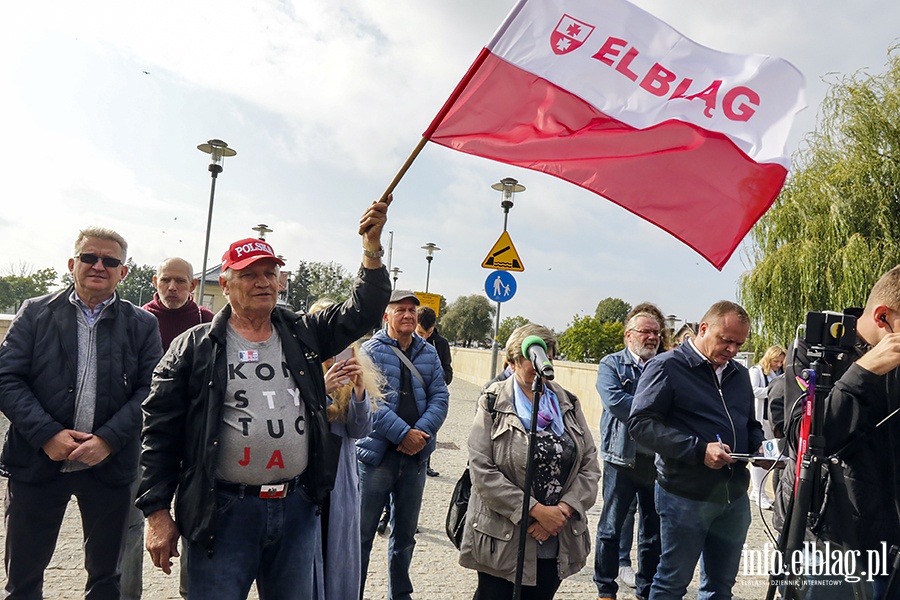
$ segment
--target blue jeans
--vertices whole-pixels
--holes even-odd
[[[639,534],[638,568],[635,575],[636,595],[640,598],[647,598],[650,593],[650,587],[660,557],[660,524],[654,501],[655,468],[652,457],[639,455],[635,468],[621,467],[605,461],[602,482],[603,505],[597,530],[593,580],[601,597],[615,597],[618,590],[617,578],[619,563],[619,551],[622,527],[636,496],[640,513]]]
[[[637,509],[637,499],[635,496],[627,512],[620,534],[619,551],[619,567],[631,567],[631,551],[634,539],[634,534],[635,516]]]
[[[221,490],[217,491],[217,519],[211,556],[203,543],[190,542],[188,558],[188,594],[190,598],[206,598],[218,600],[245,600],[255,579],[260,600],[307,599],[313,596],[313,574],[316,522],[315,507],[303,490],[299,487],[283,498],[267,499]]]
[[[721,503],[692,500],[669,492],[656,484],[656,505],[660,516],[662,545],[663,551],[652,587],[650,600],[679,600],[684,597],[699,559],[701,563],[700,584],[698,600],[727,600],[732,598],[732,590],[740,564],[742,550],[751,519],[748,495],[743,493],[729,503]]]
[[[361,555],[361,574],[360,599],[363,595],[370,556],[377,525],[386,502],[390,499],[392,503],[390,539],[388,549],[388,600],[403,600],[411,598],[413,589],[409,574],[409,569],[415,544],[415,536],[426,479],[426,463],[417,456],[411,456],[389,449],[379,467],[359,462]]]

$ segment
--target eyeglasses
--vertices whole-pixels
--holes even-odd
[[[96,264],[98,260],[102,262],[103,266],[107,268],[114,268],[118,267],[123,263],[120,259],[113,257],[100,257],[91,253],[82,253],[74,257],[84,264],[92,265]]]
[[[629,331],[633,331],[643,335],[651,336],[660,336],[660,330],[638,329],[632,329]]]

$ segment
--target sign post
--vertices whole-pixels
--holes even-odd
[[[485,283],[485,290],[488,297],[497,303],[496,310],[492,344],[491,377],[497,376],[498,350],[499,350],[497,338],[499,331],[501,303],[510,299],[514,296],[516,289],[516,280],[509,271],[524,272],[524,266],[507,231],[505,230],[488,253],[481,266],[485,268],[495,269],[488,277]]]

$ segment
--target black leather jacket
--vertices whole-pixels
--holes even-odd
[[[150,395],[143,404],[144,426],[142,433],[141,476],[136,505],[146,515],[161,509],[169,509],[175,496],[175,520],[182,535],[211,549],[215,539],[216,513],[215,478],[227,369],[225,354],[226,325],[231,315],[229,304],[217,314],[211,323],[196,327],[176,338],[154,372]],[[387,270],[382,268],[373,270],[362,269],[350,300],[311,315],[298,314],[277,306],[272,313],[272,322],[282,341],[284,356],[309,412],[309,463],[302,480],[307,493],[320,507],[333,486],[341,439],[330,433],[325,414],[325,387],[321,361],[337,354],[380,322],[391,292]]]

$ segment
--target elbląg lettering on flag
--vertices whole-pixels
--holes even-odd
[[[790,165],[785,148],[793,118],[805,105],[803,75],[787,61],[769,56],[730,54],[709,49],[688,39],[663,22],[625,0],[520,0],[422,137],[460,151],[551,174],[603,196],[674,235],[721,269],[754,223],[768,210],[784,183]]]

